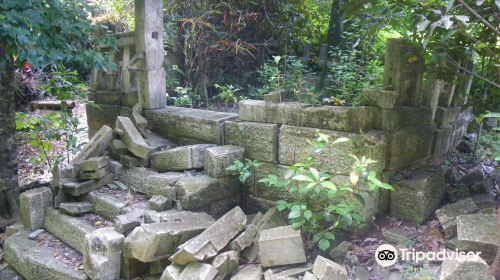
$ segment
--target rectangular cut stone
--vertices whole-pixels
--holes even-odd
[[[452,123],[453,123],[457,120],[459,112],[460,112],[461,108],[459,107],[443,108],[445,107],[437,107],[435,118],[435,122],[439,128],[447,126]]]
[[[221,146],[213,147],[206,149],[204,156],[204,167],[205,173],[211,177],[215,178],[228,176],[233,175],[226,169],[233,164],[237,160],[243,163],[244,159],[243,160],[245,149],[239,146],[225,145],[227,146]]]
[[[217,271],[212,265],[203,263],[195,262],[191,263],[189,263],[183,270],[180,276],[180,279],[195,279],[212,280],[216,277]]]
[[[259,231],[257,227],[255,225],[251,224],[246,226],[246,230],[239,235],[232,241],[228,245],[231,250],[239,252],[248,247],[254,242],[255,237]]]
[[[442,127],[442,128],[434,130],[434,135],[431,154],[436,158],[438,158],[448,153],[451,139],[453,131],[453,127],[449,125],[445,126]]]
[[[356,132],[369,130],[373,128],[374,112],[374,107],[359,106],[353,107],[329,106],[324,106],[314,107],[307,104],[291,102],[281,103],[276,103],[254,100],[245,100],[240,102],[239,106],[240,112],[240,120],[245,121],[268,123],[285,124],[299,126],[352,132]]]
[[[181,280],[180,276],[184,268],[184,266],[177,265],[175,264],[171,264],[163,272],[160,280]]]
[[[386,132],[386,143],[387,147],[386,162],[385,166],[387,170],[393,170],[409,166],[427,159],[431,156],[431,154],[433,139],[434,125],[425,125],[417,127],[413,127]]]
[[[230,121],[225,123],[224,128],[224,145],[237,145],[245,148],[245,157],[259,160],[265,162],[278,162],[278,140],[279,124],[272,124],[252,122],[238,122]]]
[[[60,210],[64,213],[70,215],[75,216],[91,212],[93,210],[93,206],[91,203],[87,202],[64,202],[59,205]]]
[[[455,237],[457,233],[457,222],[456,220],[457,216],[469,214],[479,210],[478,206],[475,203],[471,198],[467,198],[445,206],[435,211],[437,217],[442,226],[444,232],[447,239]]]
[[[177,218],[173,218],[160,223],[144,224],[134,229],[125,239],[124,252],[124,256],[128,257],[132,257],[143,262],[147,263],[167,258],[173,254],[178,246],[196,236],[214,223],[213,218],[204,213],[192,213],[190,216],[181,214]]]
[[[107,167],[109,164],[109,157],[107,156],[102,156],[98,157],[90,158],[84,161],[80,164],[80,171],[95,171],[102,168]],[[115,141],[114,139],[113,142]]]
[[[115,105],[97,104],[91,103],[86,105],[86,109],[87,123],[89,131],[89,138],[93,137],[96,133],[98,131],[105,125],[113,129],[116,122],[116,117],[120,115],[121,106]]]
[[[119,139],[113,139],[110,146],[110,151],[111,155],[115,158],[119,158],[120,155],[128,152],[128,148],[127,147],[123,141]]]
[[[72,182],[64,183],[62,187],[63,191],[68,194],[70,194],[74,196],[80,196],[80,195],[88,193],[94,190],[107,184],[112,183],[113,179],[113,174],[110,173],[101,178],[97,180],[90,180],[86,181]]]
[[[21,194],[19,200],[20,200],[21,218],[23,224],[26,228],[30,230],[34,230],[42,228],[44,219],[46,213],[48,208],[52,206],[52,201],[53,201],[51,189],[43,186],[42,188],[35,189],[24,192]]]
[[[169,259],[174,263],[184,265],[193,262],[206,260],[217,255],[219,251],[223,249],[239,232],[245,228],[246,220],[246,216],[239,207],[236,207],[227,213],[200,234],[183,244],[179,246],[179,250]]]
[[[354,160],[348,155],[353,154],[359,156],[365,156],[378,162],[371,165],[371,170],[380,171],[384,169],[385,153],[385,148],[384,133],[373,131],[363,134],[343,132],[327,130],[319,130],[319,132],[330,136],[331,143],[338,138],[345,137],[351,139],[351,141],[328,146],[323,152],[313,155],[318,165],[329,170],[334,174],[350,174]],[[317,137],[317,129],[311,128],[282,125],[279,137],[279,160],[281,164],[292,165],[298,162],[303,161],[312,154],[310,146],[307,141],[314,141]]]
[[[364,89],[361,93],[360,99],[363,104],[368,106],[372,106],[383,109],[392,109],[394,108],[399,95],[397,92],[393,91],[380,90],[372,89]]]
[[[439,280],[453,280],[472,279],[491,280],[495,280],[492,274],[489,266],[482,257],[474,254],[472,255],[460,255],[456,257],[452,258],[447,258],[443,261],[441,266]]]
[[[262,269],[260,265],[250,264],[248,264],[243,266],[231,276],[230,280],[261,280],[262,278]]]
[[[457,217],[457,227],[458,249],[459,251],[470,252],[481,252],[481,257],[487,261],[491,261],[495,258],[500,238],[500,232],[499,234],[496,215],[488,214],[472,214],[470,215],[462,215]]]
[[[153,109],[162,108],[166,106],[166,82],[165,71],[162,67],[162,69],[147,71],[142,71],[138,73],[137,72],[139,96],[139,100],[143,106],[147,109]],[[157,2],[157,0],[153,0],[155,1],[150,2]]]
[[[255,182],[254,180],[254,176],[249,177],[246,183],[246,187],[249,194],[262,198],[275,201],[290,198],[290,193],[286,189],[278,188],[271,188],[266,184],[258,181],[270,175],[275,175],[279,178],[284,178],[289,171],[290,173],[289,166],[282,165],[270,163],[263,163],[254,171],[255,175]]]
[[[116,126],[117,129],[121,129],[123,132],[123,140],[130,152],[136,156],[140,158],[147,158],[149,153],[149,147],[142,136],[132,122],[129,117],[122,117],[117,117]]]
[[[222,201],[229,199],[235,199],[239,197],[239,182],[237,178],[220,178],[216,179],[205,175],[195,175],[197,176],[184,177],[179,179],[176,184],[176,198],[181,204],[183,209],[193,211],[201,211],[212,212],[211,208],[214,206],[215,202]]]
[[[433,212],[439,205],[444,194],[445,187],[444,182],[444,178],[442,168],[436,167],[423,168],[412,171],[410,178],[393,178],[392,184],[396,190],[390,193],[391,211],[391,215],[399,219],[418,224],[424,222]]]
[[[6,239],[3,249],[5,261],[16,270],[24,279],[31,280],[53,279],[68,280],[87,280],[88,278],[86,274],[75,267],[70,266],[61,260],[60,257],[56,257],[59,252],[55,249],[39,243],[35,240],[28,239],[28,232],[21,232]]]
[[[85,238],[83,258],[83,266],[85,271],[91,279],[100,280],[114,280],[120,278],[120,272],[122,248],[124,240],[124,236],[116,231],[112,228],[100,228],[91,233],[86,235]]]
[[[429,107],[419,106],[421,107],[414,107],[402,106],[390,110],[382,109],[377,110],[375,114],[374,128],[382,130],[395,130],[400,128],[413,127],[418,126],[424,124],[432,124],[432,109]]]
[[[94,230],[93,226],[88,223],[82,218],[73,217],[63,214],[59,211],[54,209],[49,209],[45,217],[44,222],[44,228],[55,236],[74,249],[80,253],[84,253],[84,239],[86,234],[90,233]]]
[[[172,200],[176,200],[175,185],[178,180],[187,176],[183,173],[175,172],[157,173],[157,172],[141,167],[136,167],[124,170],[120,176],[120,180],[132,190],[148,195],[146,196],[161,195]]]
[[[468,123],[468,122],[461,120],[453,124],[453,131],[450,142],[449,147],[449,152],[453,152],[460,142],[463,136],[467,133]]]
[[[82,162],[90,158],[94,157],[101,156],[103,152],[107,149],[111,142],[113,137],[112,130],[110,126],[104,125],[99,130],[89,141],[87,145],[76,155],[72,161],[72,163],[78,165]]]
[[[180,171],[184,170],[202,168],[204,163],[205,153],[206,149],[215,146],[214,144],[199,144],[195,145],[183,146],[167,150],[160,151],[155,153],[151,157],[151,167],[155,170],[160,172],[173,171]]]
[[[347,280],[348,278],[346,269],[342,266],[336,263],[321,256],[317,256],[317,257],[314,263],[312,272],[316,276],[318,280],[328,280],[332,279],[341,280]]]
[[[226,121],[234,120],[238,118],[237,114],[210,111],[204,110],[168,106],[164,108],[153,110],[145,110],[145,116],[151,128],[162,136],[181,144],[198,144],[203,143],[222,144],[223,124]]]
[[[217,278],[218,279],[223,279],[228,275],[229,275],[238,268],[239,264],[239,253],[235,251],[228,251],[218,255],[214,258],[212,262],[212,266],[218,271]]]
[[[99,179],[111,173],[109,166],[106,166],[106,167],[92,171],[85,171],[81,170],[79,174],[80,179],[84,180],[88,180]]]
[[[303,263],[307,260],[305,255],[304,246],[301,235],[300,230],[295,230],[290,226],[285,226],[260,231],[259,244],[259,252],[260,262],[263,267],[267,267],[292,264]]]

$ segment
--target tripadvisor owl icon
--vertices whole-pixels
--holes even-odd
[[[375,252],[375,259],[378,264],[384,267],[392,266],[393,265],[397,262],[398,258],[398,253],[397,249],[393,246],[388,244],[384,244],[379,246]]]

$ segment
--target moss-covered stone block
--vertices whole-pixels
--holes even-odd
[[[278,124],[251,122],[240,122],[230,121],[225,123],[224,128],[224,145],[237,145],[245,148],[245,157],[265,162],[278,162],[278,138],[279,126]]]
[[[281,164],[288,165],[292,165],[298,162],[303,161],[309,156],[313,156],[318,166],[329,171],[333,174],[350,174],[354,159],[349,155],[365,156],[378,162],[371,165],[371,170],[380,171],[384,170],[385,156],[385,144],[383,132],[371,131],[364,134],[334,131],[330,130],[319,130],[311,128],[283,125],[281,128],[279,138],[279,160]],[[336,139],[343,137],[351,139],[350,141],[328,146],[325,150],[320,153],[312,153],[310,145],[307,141],[315,141],[317,132],[318,131],[329,136],[332,142]]]
[[[435,127],[432,123],[431,125],[424,125],[416,127],[412,127],[386,132],[387,149],[386,160],[386,170],[393,170],[409,166],[428,159],[431,155],[434,131]]]
[[[397,108],[389,109],[378,109],[375,115],[374,128],[382,130],[395,130],[400,128],[413,127],[425,124],[432,124],[432,109],[429,107],[420,106],[422,107],[412,107],[402,106]]]
[[[391,215],[395,217],[412,223],[419,224],[425,221],[434,211],[439,205],[445,193],[445,186],[443,172],[441,168],[436,166],[426,168],[422,168],[412,171],[409,177],[404,177],[398,176],[393,179],[392,184],[396,191],[390,192],[391,210]]]
[[[436,124],[439,128],[445,127],[453,123],[457,120],[459,112],[460,112],[461,108],[459,107],[453,107],[449,108],[441,107],[437,107],[435,116],[434,120]]]
[[[206,149],[205,153],[204,166],[205,173],[211,177],[217,178],[233,175],[226,169],[230,166],[237,160],[243,162],[243,158],[245,149],[243,147],[231,145],[224,146],[213,147]]]

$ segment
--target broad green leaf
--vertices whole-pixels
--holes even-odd
[[[322,251],[326,251],[330,246],[330,241],[328,239],[324,238],[323,238],[319,241],[318,245],[319,247]]]
[[[292,178],[293,180],[301,182],[315,182],[314,179],[311,178],[305,175],[301,174],[302,175],[297,175]]]

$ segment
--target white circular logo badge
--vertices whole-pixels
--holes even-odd
[[[378,264],[383,267],[388,267],[393,265],[397,262],[398,258],[398,254],[397,249],[393,246],[388,244],[384,244],[379,246],[375,252],[375,259]]]

